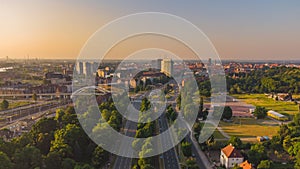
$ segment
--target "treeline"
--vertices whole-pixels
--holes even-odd
[[[151,112],[145,112],[147,111],[151,108],[151,104],[149,100],[145,98],[144,98],[141,103],[140,110],[139,122],[137,125],[137,129],[135,137],[136,138],[132,144],[132,146],[136,151],[140,151],[138,153],[139,159],[137,160],[133,160],[133,168],[136,169],[154,169],[155,167],[157,156],[150,157],[146,157],[153,153],[153,143],[154,145],[152,138],[156,133],[156,128],[157,124],[156,120],[152,121],[151,122],[150,115]],[[142,142],[141,138],[147,138]]]
[[[232,73],[227,76],[227,89],[231,94],[246,93],[268,93],[272,92],[277,93],[299,93],[300,79],[300,69],[296,68],[291,68],[283,66],[284,67],[280,67],[268,69],[261,69],[252,71],[249,73]]]
[[[110,154],[96,144],[89,138],[80,125],[77,116],[73,107],[69,107],[66,109],[57,109],[55,117],[41,119],[31,128],[30,132],[22,134],[20,137],[15,138],[8,142],[7,142],[0,138],[0,160],[1,168],[8,169],[31,169],[35,168],[44,169],[86,169],[101,168],[108,164]],[[108,102],[99,106],[101,110],[103,118],[118,131],[120,128],[122,118],[112,103]],[[104,120],[95,115],[93,109],[98,107],[92,107],[82,116],[95,119],[96,124],[100,120]]]

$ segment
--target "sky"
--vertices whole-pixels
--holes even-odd
[[[139,12],[158,12],[169,13],[187,19],[203,31],[212,42],[219,54],[221,59],[250,60],[299,60],[300,56],[299,52],[300,36],[300,1],[296,0],[282,1],[284,0],[254,0],[248,1],[232,0],[224,1],[210,0],[204,1],[162,0],[92,0],[53,0],[49,1],[29,0],[0,0],[0,58],[8,56],[9,58],[20,59],[29,58],[52,59],[76,59],[81,49],[89,38],[99,29],[106,24],[120,17]],[[120,49],[117,55],[128,55]],[[140,43],[132,43],[129,45],[137,45]]]

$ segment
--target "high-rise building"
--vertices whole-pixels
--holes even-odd
[[[167,76],[171,77],[173,74],[173,61],[170,59],[163,59],[161,62],[161,72],[165,73]]]
[[[92,71],[91,69],[92,73],[96,73],[98,69],[99,65],[97,62],[91,62],[91,65],[92,69],[91,67]]]
[[[86,75],[91,75],[92,73],[92,68],[91,63],[87,62],[83,62],[83,74]]]
[[[212,59],[210,57],[208,60],[208,66],[211,66],[212,64]]]
[[[76,70],[77,74],[83,74],[83,63],[81,62],[77,62],[76,65]]]
[[[157,69],[161,69],[161,65],[162,59],[157,59]]]

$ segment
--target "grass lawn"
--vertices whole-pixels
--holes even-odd
[[[249,104],[253,104],[255,106],[260,106],[264,107],[269,110],[273,110],[279,113],[286,115],[293,115],[297,113],[298,111],[298,105],[297,105],[293,102],[276,101],[270,98],[268,98],[263,94],[238,94],[234,95],[231,95],[234,97]],[[295,95],[295,98],[300,98],[300,95]]]
[[[237,119],[237,118],[231,123],[229,123],[221,121],[219,124],[220,127],[222,127],[222,130],[231,136],[237,136],[242,138],[245,137],[268,136],[271,137],[277,134],[277,133],[279,129],[279,125],[268,119],[257,119],[259,120],[246,118],[244,119]]]
[[[213,134],[214,138],[217,139],[225,139],[227,138],[223,136],[221,132],[217,129],[216,129]]]
[[[214,138],[217,139],[226,139],[226,137],[224,137],[222,133],[216,128],[213,133]],[[208,123],[209,124],[205,124],[210,128],[210,127],[213,128],[213,125]]]

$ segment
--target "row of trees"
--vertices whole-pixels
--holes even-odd
[[[151,137],[155,134],[156,128],[156,121],[150,121],[150,118],[147,123],[138,123],[137,129],[135,137],[136,138],[132,144],[133,148],[137,151],[139,151],[139,158],[136,165],[135,163],[133,167],[133,168],[138,169],[138,168],[143,169],[154,169],[154,163],[155,157],[144,158],[153,152],[153,146],[152,139]],[[146,118],[147,120],[148,114],[145,112],[151,108],[151,104],[149,100],[145,98],[144,98],[141,103],[140,109],[141,113],[139,117],[139,121],[145,121]],[[147,138],[144,142],[140,142],[143,141],[138,138],[140,138]]]
[[[275,145],[279,151],[282,149],[288,153],[289,155],[295,159],[295,167],[296,169],[300,169],[300,115],[299,113],[294,116],[293,122],[290,123],[286,125],[286,124],[281,126],[279,132],[278,136],[272,138],[270,145],[271,146],[275,149]]]

